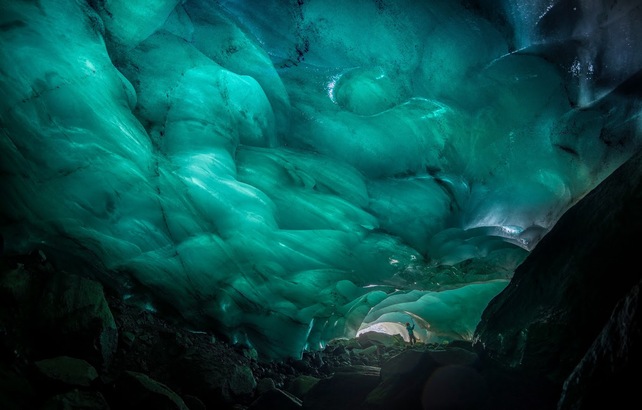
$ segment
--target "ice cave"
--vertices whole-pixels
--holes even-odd
[[[96,281],[123,301],[155,314],[179,319],[191,332],[211,332],[228,343],[254,349],[261,360],[285,360],[324,350],[330,341],[375,332],[408,338],[404,324],[412,321],[419,343],[437,345],[461,341],[496,347],[505,363],[528,363],[528,332],[516,332],[513,343],[501,328],[500,297],[517,299],[503,310],[548,329],[537,337],[550,337],[547,318],[559,312],[537,304],[559,289],[559,300],[568,300],[581,283],[598,288],[621,274],[628,278],[618,291],[608,291],[608,314],[640,279],[639,266],[588,276],[583,258],[595,251],[571,247],[577,231],[591,243],[627,240],[632,258],[642,233],[640,208],[642,113],[642,3],[634,0],[39,0],[1,0],[0,21],[0,230],[4,260],[35,254],[56,269]],[[602,194],[577,225],[557,223],[625,165],[631,164],[611,186],[622,194]],[[586,279],[562,288],[564,270],[571,260]],[[595,341],[610,317],[605,313],[587,337]],[[629,230],[624,235],[605,234],[600,224]],[[514,276],[523,269],[522,291],[534,290],[519,297]],[[559,241],[538,253],[539,245],[550,237]],[[628,212],[625,224],[607,212]],[[6,281],[0,281],[0,292],[7,301]],[[577,364],[575,360],[560,379],[560,384]],[[587,297],[582,306],[597,302]]]

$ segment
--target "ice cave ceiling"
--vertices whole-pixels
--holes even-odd
[[[487,303],[506,286],[514,270],[562,214],[641,147],[639,92],[642,7],[636,1],[508,0],[351,0],[238,0],[73,0],[1,1],[0,26],[0,197],[0,228],[6,253],[21,254],[40,249],[59,268],[94,277],[126,298],[154,309],[170,308],[196,329],[214,329],[235,341],[250,344],[266,357],[294,356],[336,337],[352,336],[364,328],[395,332],[411,318],[418,323],[418,337],[424,341],[471,337]]]

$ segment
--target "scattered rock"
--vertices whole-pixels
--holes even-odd
[[[556,386],[547,384],[546,380],[496,368],[480,358],[470,342],[459,341],[444,345],[418,343],[411,346],[399,335],[365,333],[356,338],[331,340],[323,351],[304,352],[301,357],[269,362],[261,361],[252,348],[228,343],[207,332],[185,329],[179,320],[147,310],[144,303],[134,304],[104,293],[102,287],[91,280],[56,272],[40,264],[33,270],[27,262],[24,266],[3,267],[0,271],[0,398],[0,408],[8,410],[57,409],[80,408],[94,410],[134,407],[201,410],[333,409],[368,410],[447,408],[486,410],[515,407],[527,400],[527,409],[545,409],[555,402]],[[535,393],[553,392],[549,395],[531,396]]]

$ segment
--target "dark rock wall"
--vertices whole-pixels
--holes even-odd
[[[556,225],[517,269],[509,286],[490,302],[475,333],[474,346],[486,359],[504,368],[518,368],[527,373],[542,375],[561,387],[595,342],[593,349],[623,350],[618,346],[624,341],[639,350],[639,320],[621,319],[634,314],[614,315],[617,304],[626,303],[635,312],[637,305],[630,300],[641,277],[638,258],[642,243],[642,153],[639,152],[566,213]],[[593,361],[612,376],[617,376],[624,367],[608,365],[613,359],[612,355],[598,355]],[[626,357],[639,362],[639,354],[628,352]],[[574,377],[580,377],[581,370],[576,370]],[[612,323],[619,320],[625,320],[622,324]]]

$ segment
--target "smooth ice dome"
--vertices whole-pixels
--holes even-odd
[[[39,248],[60,268],[98,278],[127,299],[179,314],[194,328],[212,330],[255,348],[265,358],[280,358],[322,348],[328,340],[370,330],[403,334],[403,324],[412,318],[421,341],[470,339],[488,302],[506,286],[516,268],[561,215],[641,147],[640,105],[626,92],[639,81],[642,58],[636,46],[642,38],[641,9],[632,2],[617,2],[611,7],[598,2],[502,1],[291,1],[125,0],[6,2],[0,14],[1,123],[0,144],[0,230],[8,253],[26,253]]]

